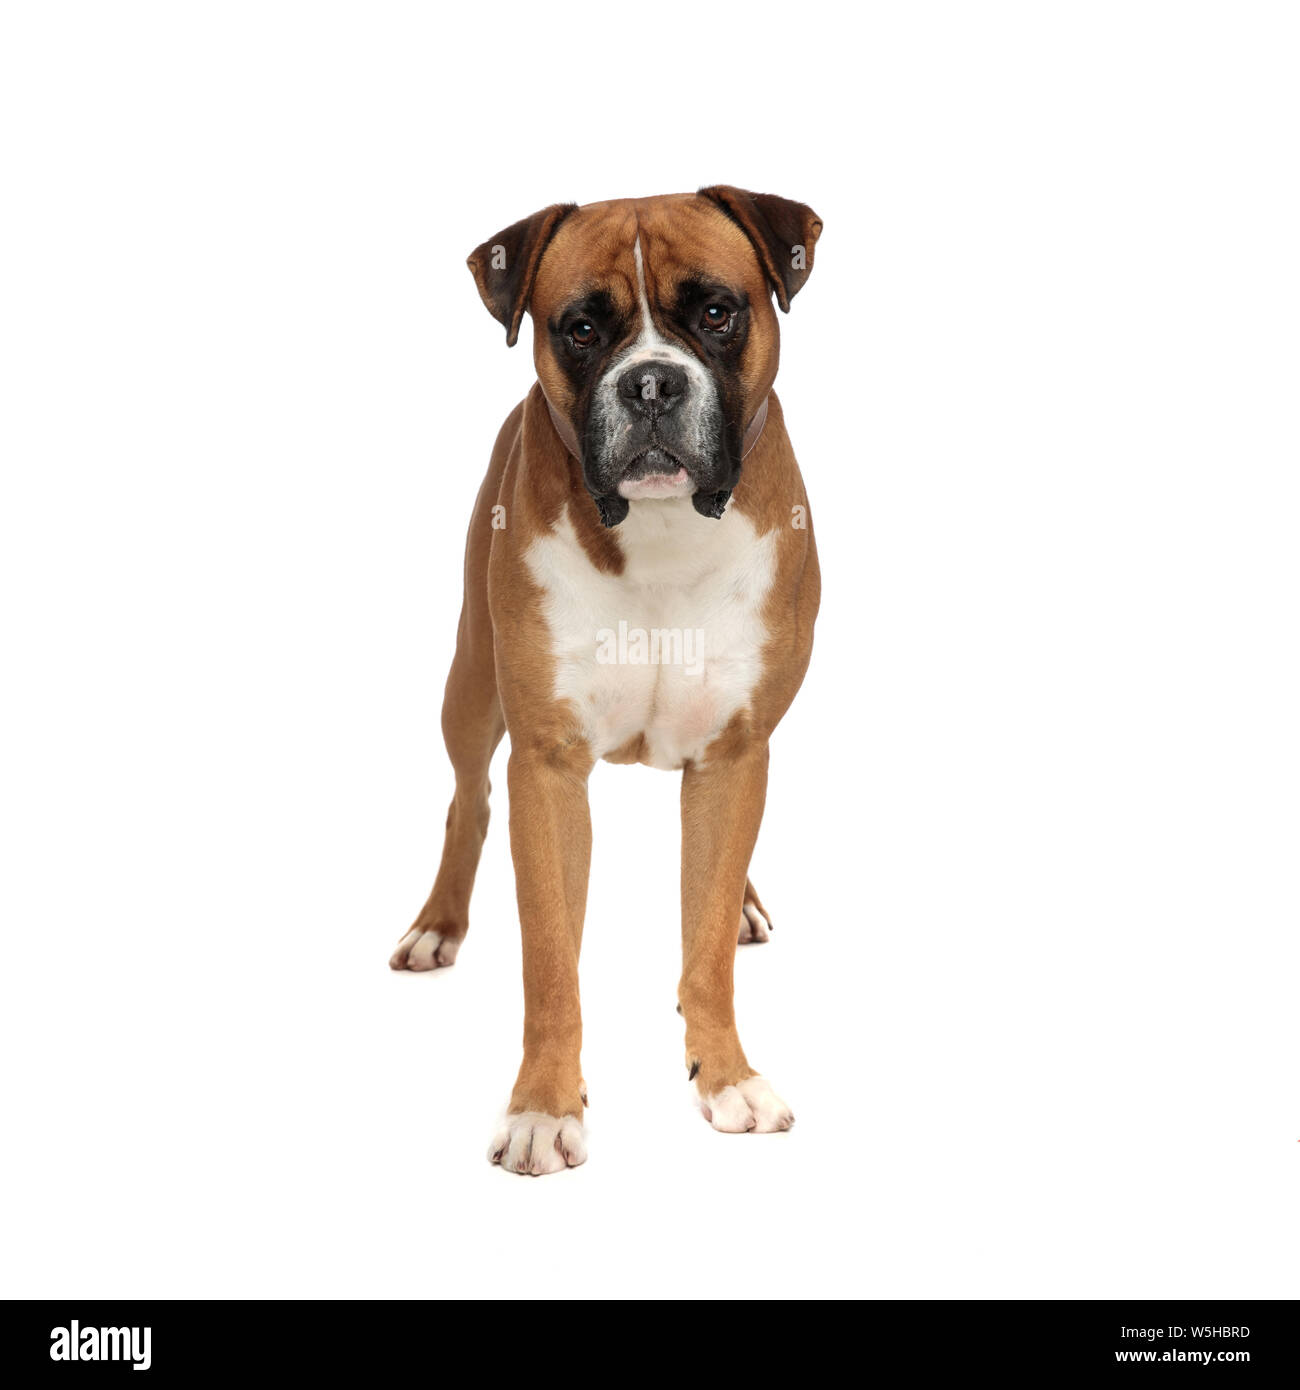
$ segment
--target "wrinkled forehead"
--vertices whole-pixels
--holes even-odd
[[[671,303],[683,281],[700,281],[741,291],[755,298],[766,294],[764,277],[747,235],[714,203],[696,195],[675,195],[656,199],[587,205],[565,219],[543,256],[532,296],[534,314],[543,320],[589,294],[602,291],[608,294],[619,314],[634,319],[640,315],[642,290],[653,309]]]

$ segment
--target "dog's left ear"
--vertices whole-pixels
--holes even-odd
[[[576,203],[552,205],[508,227],[478,247],[469,257],[467,263],[474,277],[481,298],[491,314],[507,328],[507,346],[515,346],[523,313],[526,309],[542,254],[564,217],[576,208]]]
[[[789,312],[790,301],[806,281],[813,267],[814,248],[823,226],[822,220],[807,205],[774,195],[753,193],[731,186],[719,185],[701,188],[698,192],[721,206],[746,232],[754,246],[775,292],[778,304],[783,312]]]

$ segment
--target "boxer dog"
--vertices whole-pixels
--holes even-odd
[[[597,759],[682,771],[682,970],[678,993],[688,1076],[714,1129],[730,1133],[786,1131],[794,1115],[742,1051],[732,1004],[736,944],[767,941],[770,922],[747,873],[764,806],[770,736],[798,690],[809,662],[820,584],[807,498],[776,395],[778,317],[808,278],[822,222],[805,204],[717,185],[692,194],[545,208],[484,242],[467,261],[484,303],[514,345],[525,309],[532,314],[537,382],[501,427],[469,527],[463,605],[441,722],[456,781],[433,892],[389,962],[394,970],[426,971],[453,965],[467,932],[469,900],[489,816],[489,760],[508,730],[509,827],[522,932],[525,1011],[522,1066],[489,1158],[516,1174],[556,1173],[586,1160],[578,971],[592,842],[586,781]]]

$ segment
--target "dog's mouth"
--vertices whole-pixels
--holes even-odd
[[[695,489],[689,471],[675,455],[658,445],[652,445],[634,458],[623,470],[618,486],[618,494],[625,499],[664,498],[687,495]]]

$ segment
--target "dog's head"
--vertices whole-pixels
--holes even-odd
[[[779,332],[771,295],[785,312],[811,271],[821,220],[803,203],[718,185],[693,194],[587,205],[553,205],[503,230],[475,250],[468,262],[485,305],[507,329],[507,344],[514,345],[524,310],[533,314],[535,367],[562,436],[581,460],[584,480],[607,526],[625,518],[629,499],[691,496],[702,514],[718,516],[739,477],[747,429],[765,404],[779,365]]]

